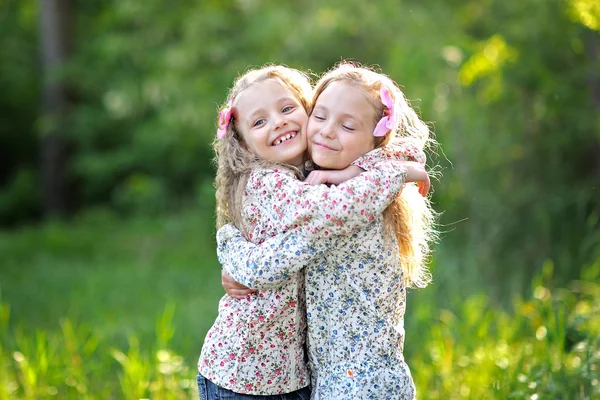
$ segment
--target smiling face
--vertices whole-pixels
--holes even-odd
[[[249,149],[262,159],[273,162],[278,162],[290,164],[302,169],[304,168],[304,154],[306,150],[306,128],[308,117],[305,109],[291,91],[276,80],[270,79],[252,85],[241,93],[234,106],[236,110],[236,125]]]
[[[326,169],[341,169],[345,168],[358,158],[375,147],[375,139],[373,132],[376,124],[374,107],[360,88],[348,84],[341,81],[336,81],[329,84],[317,99],[308,124],[308,149],[315,164]]]

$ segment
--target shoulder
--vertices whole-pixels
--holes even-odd
[[[276,190],[284,184],[288,185],[293,182],[300,182],[292,171],[284,167],[263,167],[255,169],[249,176],[246,188],[247,191],[266,190]]]
[[[418,162],[424,165],[427,158],[422,146],[417,140],[410,138],[398,138],[396,141],[388,143],[385,147],[386,151],[391,155],[398,159],[404,158],[408,161],[413,161]]]
[[[295,178],[294,173],[290,169],[280,166],[274,166],[272,167],[260,167],[253,170],[250,174],[250,179],[258,179],[274,177],[288,176],[294,178]]]

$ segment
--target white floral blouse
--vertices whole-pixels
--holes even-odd
[[[221,230],[219,253],[221,261],[232,266],[226,270],[237,280],[260,290],[258,295],[239,300],[226,295],[220,300],[218,317],[206,336],[198,365],[201,374],[219,386],[238,393],[257,395],[271,395],[287,393],[306,387],[310,382],[305,352],[306,322],[307,312],[305,306],[305,275],[299,268],[286,268],[287,264],[307,263],[314,258],[313,250],[305,247],[302,253],[288,253],[286,248],[274,258],[254,263],[244,263],[248,260],[234,242],[227,243],[225,231]],[[379,219],[382,212],[399,193],[405,180],[406,169],[393,161],[371,163],[370,170],[340,185],[328,187],[324,185],[312,186],[297,180],[290,171],[283,169],[261,169],[253,172],[248,181],[242,204],[242,214],[251,242],[257,244],[291,229],[303,236],[302,242],[307,244],[310,238],[332,238],[334,244],[341,235],[363,235],[366,229]]]
[[[307,237],[306,230],[300,227],[266,241],[260,246],[247,242],[236,228],[229,225],[220,229],[217,236],[219,256],[227,272],[237,281],[252,288],[263,290],[280,284],[306,266],[306,297],[308,324],[308,349],[312,379],[312,398],[325,400],[348,399],[415,399],[415,387],[408,367],[403,358],[404,331],[403,322],[406,298],[403,276],[395,237],[385,237],[383,230],[382,216],[379,212],[370,224],[346,236]],[[381,159],[410,159],[425,162],[424,154],[409,146],[403,153],[377,150],[362,157],[354,164],[370,170]],[[364,203],[356,209],[360,215]],[[314,206],[326,208],[326,204]]]

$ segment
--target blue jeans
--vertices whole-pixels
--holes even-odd
[[[263,396],[259,395],[249,395],[236,393],[218,386],[200,374],[198,374],[197,379],[200,400],[309,400],[311,392],[309,387],[304,388],[293,392],[281,395],[267,395]]]

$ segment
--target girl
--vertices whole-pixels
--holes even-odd
[[[218,135],[215,145],[218,167],[216,179],[217,195],[217,226],[232,223],[241,230],[250,241],[258,244],[270,237],[297,227],[308,238],[354,234],[372,223],[397,196],[406,181],[429,181],[426,172],[419,163],[391,161],[372,163],[373,169],[345,183],[340,182],[361,171],[356,166],[336,173],[318,174],[308,180],[341,184],[337,186],[312,186],[297,179],[304,171],[304,158],[309,107],[311,103],[311,88],[307,77],[298,71],[280,66],[271,66],[248,72],[236,81],[228,96],[230,100],[220,115]],[[310,392],[307,388],[309,380],[304,351],[306,320],[304,285],[304,274],[297,270],[280,278],[277,287],[247,299],[239,300],[226,295],[220,300],[218,317],[206,337],[199,362],[198,385],[201,399],[234,398],[274,398],[307,399]],[[312,254],[294,254],[293,260],[311,259]]]
[[[229,225],[222,227],[217,234],[219,255],[227,273],[237,281],[253,289],[265,289],[306,265],[306,298],[308,321],[308,347],[314,399],[415,399],[415,386],[402,354],[404,341],[403,321],[407,286],[424,287],[430,279],[425,263],[433,233],[433,212],[428,201],[417,194],[417,188],[408,185],[383,215],[376,215],[373,223],[348,237],[328,237],[317,240],[308,240],[302,237],[302,226],[280,236],[269,239],[259,246],[246,242],[239,232]],[[396,84],[384,75],[349,64],[341,64],[322,77],[316,87],[315,102],[308,126],[308,147],[314,162],[324,168],[343,168],[366,151],[404,137],[421,150],[429,140],[429,130],[410,107]],[[370,169],[381,155],[361,157],[355,164]],[[314,255],[312,259],[306,260],[306,253]]]

